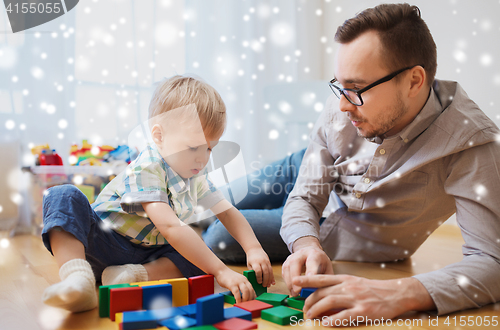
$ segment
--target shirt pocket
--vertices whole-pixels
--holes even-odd
[[[402,220],[410,217],[414,217],[422,212],[425,206],[429,179],[429,174],[424,172],[414,171],[391,181],[377,189],[373,189],[367,194],[363,209],[376,213],[382,213],[389,217],[390,214],[398,214],[397,218]]]

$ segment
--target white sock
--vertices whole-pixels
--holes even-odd
[[[125,264],[127,265],[115,266],[109,266],[106,268],[104,270],[101,277],[101,281],[103,285],[112,285],[117,284],[139,282],[148,281],[148,275],[146,270],[144,266],[139,264]]]
[[[89,263],[83,259],[72,259],[60,267],[59,274],[62,281],[47,288],[42,295],[42,301],[46,304],[51,306],[58,307],[74,312],[80,312],[90,310],[97,307],[96,283],[93,271]]]

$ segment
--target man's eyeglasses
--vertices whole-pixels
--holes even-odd
[[[389,81],[399,74],[403,72],[416,66],[415,64],[414,66],[407,67],[394,72],[390,74],[359,90],[342,88],[340,84],[336,78],[332,79],[329,83],[330,88],[331,88],[333,93],[340,99],[343,94],[349,102],[354,105],[358,106],[362,106],[364,103],[362,99],[361,94],[376,86],[385,82]]]

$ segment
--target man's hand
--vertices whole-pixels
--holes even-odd
[[[320,317],[324,315],[331,315],[329,324],[335,324],[335,320],[363,317],[367,319],[391,319],[408,311],[419,310],[428,310],[436,308],[426,288],[415,278],[407,278],[392,280],[374,280],[348,275],[314,275],[312,276],[298,276],[293,279],[293,284],[302,287],[314,287],[318,289],[306,299],[304,307],[304,315],[308,318]]]
[[[258,283],[265,287],[269,287],[275,284],[274,276],[271,264],[268,256],[264,250],[260,247],[251,249],[246,252],[247,258],[247,268],[255,270],[256,278]]]
[[[330,259],[323,250],[318,240],[314,237],[303,237],[294,242],[293,247],[294,252],[287,258],[282,267],[282,277],[287,285],[291,295],[295,296],[299,294],[302,287],[305,287],[291,283],[293,278],[300,275],[305,267],[305,275],[326,274],[333,274],[333,267]]]

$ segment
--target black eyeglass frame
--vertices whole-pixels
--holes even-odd
[[[352,104],[356,106],[363,106],[364,102],[361,96],[361,94],[378,85],[391,80],[396,76],[401,73],[405,71],[413,68],[417,66],[425,67],[422,65],[414,65],[412,66],[406,67],[390,74],[361,89],[359,90],[343,88],[339,88],[338,86],[332,85],[337,81],[336,77],[329,82],[330,89],[331,88],[333,93],[340,99],[340,96],[343,95]],[[361,104],[358,104],[352,101],[343,91],[349,91],[355,93],[361,102]],[[338,96],[333,89],[334,88],[339,92]]]

